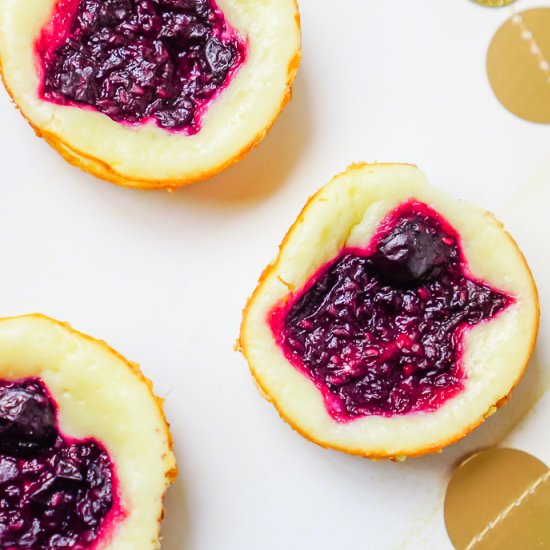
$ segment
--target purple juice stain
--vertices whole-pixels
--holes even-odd
[[[207,106],[227,85],[246,58],[246,44],[227,23],[223,14],[213,0],[59,0],[51,21],[35,44],[43,75],[41,97],[57,104],[94,108],[120,123],[137,124],[152,120],[161,128],[193,134],[200,130],[201,117]]]
[[[310,377],[323,394],[328,411],[337,421],[344,422],[370,415],[392,416],[436,409],[463,389],[465,376],[462,366],[464,332],[470,327],[494,317],[514,302],[512,298],[471,277],[467,272],[458,234],[442,217],[426,205],[411,201],[400,206],[382,223],[371,244],[364,250],[347,249],[320,270],[299,294],[292,297],[290,302],[271,311],[270,323],[276,339],[288,359],[296,368]]]
[[[57,429],[56,407],[42,382],[35,378],[16,382],[0,381],[0,548],[44,550],[67,548],[82,550],[93,548],[104,529],[109,516],[116,512],[119,504],[115,502],[116,484],[111,461],[105,449],[95,440],[73,441],[63,437]]]

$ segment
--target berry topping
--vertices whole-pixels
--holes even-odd
[[[513,299],[468,274],[458,234],[441,216],[424,204],[410,201],[393,211],[383,223],[366,249],[346,249],[335,259],[320,269],[303,289],[283,305],[272,310],[270,321],[275,337],[290,363],[313,380],[322,392],[329,412],[336,420],[344,422],[368,415],[388,416],[434,410],[463,389],[465,374],[462,368],[463,338],[466,329],[494,317],[513,303]]]
[[[208,105],[228,83],[245,59],[246,45],[229,25],[213,0],[59,0],[51,22],[44,28],[36,46],[42,69],[42,98],[55,103],[94,108],[119,122],[137,124],[151,120],[161,127],[193,134],[199,131],[201,116]]]
[[[52,550],[60,548],[89,549],[99,538],[108,521],[108,515],[115,519],[119,511],[114,488],[115,482],[112,464],[107,453],[100,443],[94,440],[74,441],[62,436],[57,429],[55,405],[41,381],[29,379],[17,382],[0,382],[0,421],[2,428],[0,439],[0,548],[17,548],[39,550]]]

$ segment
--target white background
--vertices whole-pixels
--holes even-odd
[[[498,213],[522,246],[538,279],[543,310],[550,308],[548,209],[550,205],[550,127],[528,123],[512,116],[494,99],[485,74],[485,54],[492,36],[511,11],[483,9],[467,0],[301,0],[304,61],[295,88],[295,96],[263,144],[238,165],[215,178],[174,193],[133,191],[104,183],[69,166],[30,129],[2,92],[0,96],[0,310],[3,316],[38,311],[70,322],[78,329],[104,339],[130,359],[138,361],[160,395],[167,397],[166,411],[172,425],[182,475],[168,496],[163,550],[296,550],[449,549],[442,518],[442,502],[449,474],[461,458],[476,449],[499,443],[517,446],[550,463],[550,443],[545,417],[550,413],[549,334],[546,318],[532,366],[509,404],[470,437],[439,455],[398,464],[375,463],[318,448],[296,435],[258,395],[242,357],[233,351],[242,309],[263,267],[275,254],[278,243],[310,194],[354,160],[405,161],[418,164],[435,184]],[[517,9],[548,4],[519,0]]]

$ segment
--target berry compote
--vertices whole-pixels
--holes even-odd
[[[201,117],[208,105],[226,86],[245,60],[247,48],[245,43],[229,25],[213,0],[58,0],[51,20],[46,26],[35,44],[41,70],[41,98],[59,104],[93,108],[121,123],[136,124],[152,121],[162,128],[194,134],[200,130]]]
[[[16,382],[0,381],[0,548],[44,550],[67,548],[82,550],[94,548],[100,537],[120,514],[114,469],[106,450],[95,440],[76,441],[61,435],[57,427],[56,406],[42,382],[35,378]]]
[[[344,249],[338,257],[320,269],[302,290],[270,313],[270,323],[276,339],[291,364],[311,378],[323,394],[328,411],[337,421],[344,422],[370,415],[391,416],[436,409],[463,389],[465,376],[462,364],[464,332],[470,327],[492,318],[513,303],[514,299],[469,276],[458,233],[440,215],[423,203],[409,201],[396,208],[382,223],[366,249]]]

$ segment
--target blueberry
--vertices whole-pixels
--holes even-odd
[[[231,46],[224,44],[216,38],[212,38],[206,43],[205,50],[205,56],[213,78],[218,83],[222,83],[226,76],[234,60],[234,54]]]
[[[84,478],[78,465],[69,459],[59,459],[53,474],[44,481],[30,496],[32,502],[45,506],[50,505],[53,494],[57,492],[74,492],[84,485]]]
[[[42,396],[32,393],[21,388],[4,388],[0,395],[0,452],[10,456],[26,456],[51,445],[56,437],[56,422],[54,409],[48,401]]]
[[[56,482],[55,478],[49,478],[44,482],[30,495],[30,499],[33,503],[38,504],[44,506],[48,506],[50,502],[51,497],[54,491],[54,487]]]
[[[74,461],[70,459],[60,459],[57,464],[55,470],[55,475],[57,480],[62,483],[77,482],[82,482],[84,479],[80,468],[78,464]]]
[[[443,243],[441,233],[431,230],[421,219],[412,219],[400,224],[387,236],[380,243],[372,259],[374,265],[388,281],[400,285],[417,285],[439,276],[452,259],[452,249]]]

